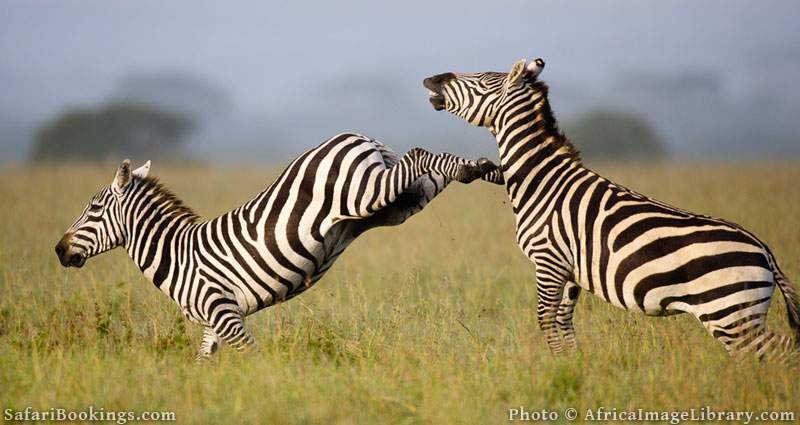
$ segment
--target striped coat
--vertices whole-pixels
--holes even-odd
[[[559,130],[549,104],[547,86],[537,78],[545,63],[539,59],[529,64],[519,60],[509,73],[441,74],[425,79],[433,108],[448,111],[473,124],[488,128],[496,138],[506,187],[516,219],[516,237],[520,248],[536,267],[539,323],[552,352],[576,349],[572,315],[580,292],[584,289],[617,306],[655,316],[690,313],[731,353],[755,352],[760,356],[771,354],[781,357],[797,354],[800,341],[800,300],[793,286],[779,268],[772,252],[762,241],[736,224],[682,210],[637,193],[602,177],[583,165],[575,148]],[[766,329],[766,316],[776,286],[782,292],[786,302],[789,323],[795,333],[795,341]]]
[[[485,160],[469,161],[447,154],[434,154],[418,148],[401,157],[380,142],[357,134],[341,134],[302,154],[288,166],[272,185],[243,205],[214,219],[202,221],[173,194],[149,175],[150,162],[132,172],[127,159],[119,168],[112,184],[96,194],[56,246],[56,252],[63,266],[82,266],[86,259],[117,246],[123,246],[148,279],[158,288],[177,302],[187,318],[204,326],[204,339],[197,358],[207,358],[216,350],[220,339],[241,350],[254,342],[244,323],[245,316],[271,305],[297,296],[315,284],[329,269],[345,248],[363,232],[376,227],[397,225],[421,210],[453,180],[469,182],[477,178],[502,183],[502,176],[493,164]]]

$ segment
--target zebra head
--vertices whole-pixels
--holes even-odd
[[[136,170],[131,171],[130,162],[126,158],[118,168],[112,183],[95,194],[79,216],[56,245],[55,251],[63,267],[82,267],[86,259],[121,245],[125,243],[126,232],[124,224],[122,202],[128,193],[133,177],[144,178],[148,175],[150,167],[150,160]]]
[[[529,63],[524,59],[517,61],[509,73],[492,72],[474,73],[443,73],[424,79],[423,84],[429,91],[429,100],[435,110],[446,110],[464,119],[473,125],[493,128],[495,117],[501,106],[522,96],[529,97],[535,89],[534,85],[545,64],[543,60],[539,58]]]

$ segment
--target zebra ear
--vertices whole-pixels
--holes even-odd
[[[130,163],[130,159],[125,159],[120,165],[117,170],[115,176],[112,186],[118,191],[122,191],[130,182],[131,176]]]
[[[506,81],[506,86],[509,87],[517,84],[521,81],[524,74],[526,70],[526,65],[527,61],[523,58],[518,61],[513,65],[511,70],[508,74]]]
[[[147,177],[149,173],[151,165],[151,161],[149,159],[147,162],[133,171],[132,174],[133,176],[138,178],[143,179]]]
[[[544,68],[545,64],[544,59],[538,58],[532,61],[527,65],[526,70],[530,78],[536,78],[541,73]]]

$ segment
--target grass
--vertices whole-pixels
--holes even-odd
[[[495,423],[505,421],[509,408],[523,406],[530,410],[577,408],[583,417],[586,408],[669,410],[711,407],[716,410],[793,410],[800,416],[800,367],[751,361],[736,362],[689,316],[650,318],[622,311],[585,294],[579,303],[575,320],[581,352],[571,357],[551,357],[536,324],[534,270],[513,242],[513,217],[502,189],[486,184],[454,185],[422,213],[400,227],[373,230],[354,243],[319,285],[300,297],[252,316],[247,320],[261,351],[240,355],[224,348],[211,364],[196,366],[192,360],[201,336],[200,328],[183,320],[176,305],[146,281],[121,249],[90,260],[83,269],[61,269],[53,252],[54,245],[94,192],[112,179],[114,166],[68,166],[0,169],[0,355],[0,408],[59,407],[84,411],[89,405],[109,411],[174,411],[181,423],[229,423],[233,414],[241,423]],[[788,276],[800,283],[800,168],[796,162],[766,164],[602,165],[596,169],[629,187],[682,207],[739,222],[769,243]],[[277,173],[255,168],[160,168],[157,162],[152,172],[204,216],[213,216],[239,205],[268,184]],[[771,311],[770,326],[788,333],[782,299],[778,295]]]

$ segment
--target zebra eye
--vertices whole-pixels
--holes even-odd
[[[99,204],[92,203],[89,208],[89,211],[92,212],[98,212],[102,210],[103,206]]]

